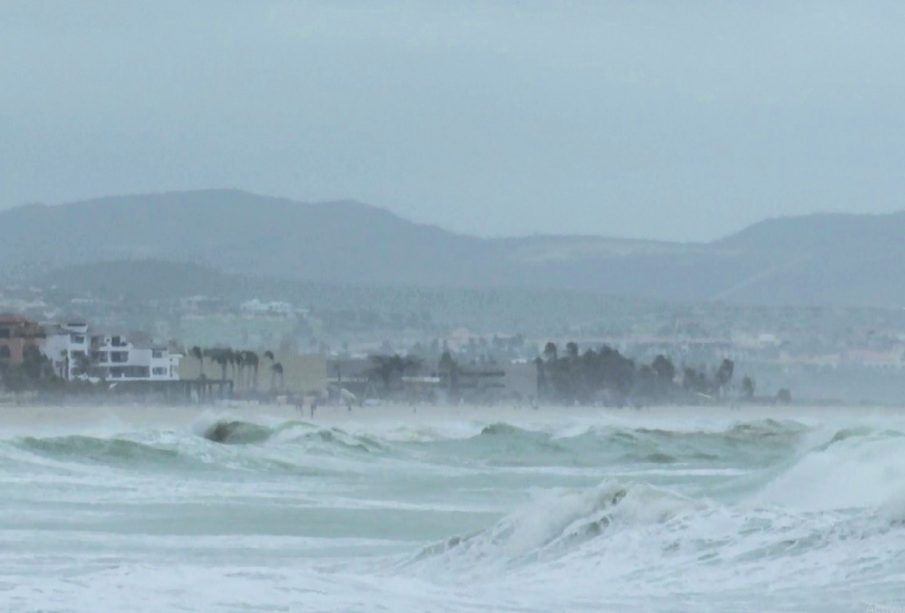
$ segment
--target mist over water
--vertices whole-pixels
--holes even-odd
[[[0,444],[0,600],[6,610],[106,610],[520,610],[838,610],[905,605],[905,459],[901,452],[905,418],[892,412],[859,410],[803,411],[671,408],[667,411],[529,410],[385,407],[353,411],[327,410],[315,419],[242,411],[147,418],[147,409],[125,409],[98,419],[100,413],[47,422],[37,419],[6,429]]]
[[[0,613],[348,611],[421,612],[622,612],[905,611],[905,172],[904,2],[329,2],[325,0],[0,2]]]

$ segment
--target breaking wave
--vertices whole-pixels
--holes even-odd
[[[880,603],[898,603],[899,587],[891,580],[905,573],[901,552],[905,550],[905,428],[898,418],[871,422],[854,415],[841,422],[781,420],[675,419],[617,415],[564,422],[485,422],[457,419],[418,425],[357,423],[341,428],[304,421],[264,422],[211,414],[182,429],[8,437],[0,441],[0,476],[8,501],[3,520],[27,539],[53,528],[85,549],[85,561],[108,555],[107,534],[148,568],[186,547],[219,566],[226,555],[243,571],[254,556],[263,576],[272,571],[274,556],[287,565],[308,559],[309,574],[284,573],[288,589],[297,575],[341,596],[359,579],[371,586],[361,599],[331,607],[355,609],[386,595],[383,585],[424,588],[423,609],[522,610],[602,609],[735,610],[821,609],[827,603],[852,610],[878,593]]]
[[[333,456],[363,462],[376,457],[433,464],[505,466],[569,466],[595,468],[617,465],[688,465],[741,464],[752,466],[769,464],[779,458],[792,458],[807,428],[796,422],[764,421],[738,424],[721,431],[651,429],[599,426],[568,434],[521,428],[501,421],[481,427],[477,434],[464,438],[435,437],[428,440],[387,440],[374,435],[357,434],[304,421],[290,421],[270,425],[228,418],[219,418],[196,422],[190,432],[155,432],[104,437],[77,435],[44,438],[27,436],[16,443],[20,448],[37,454],[74,461],[129,465],[148,464],[168,465],[211,464],[223,458],[233,460],[282,450],[290,463],[304,456]],[[859,433],[842,431],[824,445],[840,444]],[[279,469],[285,468],[283,461],[274,465]]]
[[[431,576],[479,577],[486,573],[537,572],[552,565],[572,567],[576,573],[599,572],[607,577],[624,579],[642,573],[668,575],[683,567],[690,583],[697,576],[710,578],[745,571],[771,585],[784,585],[792,575],[765,575],[764,568],[777,568],[776,563],[803,575],[817,572],[826,559],[836,559],[847,566],[852,578],[872,579],[874,560],[885,559],[892,542],[905,543],[905,456],[901,453],[903,434],[893,431],[857,427],[828,432],[819,443],[802,447],[775,469],[764,469],[765,478],[739,500],[691,495],[637,481],[607,480],[594,487],[567,490],[559,488],[537,492],[530,502],[486,529],[437,542],[398,563],[398,567]],[[775,424],[739,425],[721,433],[729,440],[774,437],[787,445],[789,437],[800,441],[801,428]],[[603,564],[607,570],[593,570]],[[853,558],[852,546],[859,550]],[[671,439],[676,433],[662,434]]]
[[[479,433],[467,438],[437,439],[408,444],[407,448],[428,450],[438,458],[448,460],[462,459],[467,462],[484,462],[494,465],[528,466],[561,465],[593,467],[618,463],[657,464],[732,462],[750,465],[762,465],[791,454],[807,431],[807,427],[795,421],[764,420],[737,424],[725,430],[702,430],[682,431],[614,426],[594,426],[581,432],[564,435],[552,432],[525,429],[501,422],[484,426]]]
[[[80,435],[41,438],[37,437],[26,437],[16,442],[15,446],[22,450],[53,459],[74,461],[81,463],[96,463],[123,466],[148,465],[170,466],[180,468],[190,464],[196,463],[196,459],[181,453],[176,449],[157,446],[122,438],[103,438]]]
[[[465,569],[488,566],[507,567],[549,560],[566,554],[588,542],[630,526],[666,522],[683,511],[701,506],[694,501],[665,490],[645,485],[607,481],[595,487],[578,490],[550,490],[537,494],[530,504],[502,519],[488,529],[466,536],[456,537],[427,547],[402,564],[423,566]]]

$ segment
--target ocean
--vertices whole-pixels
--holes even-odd
[[[0,611],[905,611],[905,412],[864,408],[840,409],[673,407],[651,410],[453,407],[400,407],[322,409],[314,416],[250,407],[211,410],[134,407],[83,409],[0,409],[15,412],[0,432]]]

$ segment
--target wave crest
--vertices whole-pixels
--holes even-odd
[[[545,492],[520,510],[506,516],[489,528],[470,535],[457,537],[428,546],[403,564],[435,569],[439,566],[449,569],[463,570],[476,567],[511,566],[553,559],[569,553],[595,539],[604,537],[608,532],[635,525],[666,522],[680,512],[693,508],[696,503],[678,495],[652,486],[608,481],[592,488],[577,490],[553,490]]]
[[[174,449],[168,449],[123,438],[102,438],[80,435],[69,435],[49,438],[27,437],[19,440],[15,445],[19,448],[42,456],[61,459],[109,464],[128,465],[142,464],[183,465],[191,463],[191,459],[184,456]]]

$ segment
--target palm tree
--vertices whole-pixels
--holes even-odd
[[[723,359],[722,363],[717,371],[715,379],[716,379],[717,391],[721,395],[725,388],[732,379],[734,371],[734,362],[730,359]]]
[[[745,376],[741,383],[742,390],[744,398],[751,400],[754,396],[756,385],[755,381],[749,376]]]
[[[199,379],[204,373],[204,353],[200,347],[196,345],[190,349],[190,355],[199,361]]]
[[[234,351],[232,357],[237,382],[237,386],[241,387],[244,372],[245,358],[245,351]]]
[[[233,350],[230,348],[222,349],[223,353],[223,359],[225,363],[225,368],[224,372],[232,378],[235,379],[234,375],[230,374],[233,364]]]
[[[226,380],[227,371],[227,367],[230,362],[229,349],[217,349],[211,351],[211,357],[214,362],[220,366],[221,370],[221,380]]]
[[[579,349],[577,343],[573,342],[568,342],[566,346],[566,352],[568,357],[573,360],[577,359],[579,354]]]
[[[397,354],[391,356],[381,355],[375,355],[370,357],[372,364],[368,371],[369,376],[376,377],[382,382],[384,391],[388,392],[395,387],[401,382],[402,378],[407,372],[417,370],[420,366],[420,361],[410,356],[403,357]]]
[[[273,390],[275,386],[275,379],[278,375],[280,379],[280,388],[284,387],[283,386],[283,379],[284,371],[283,366],[279,361],[271,365],[271,390]]]
[[[558,356],[558,352],[556,344],[551,341],[546,343],[543,352],[544,358],[548,361],[556,362]]]
[[[448,386],[449,391],[454,395],[458,393],[459,377],[459,368],[457,362],[452,358],[451,353],[447,350],[442,353],[438,363],[438,369],[441,379],[445,381]]]
[[[271,377],[271,392],[273,388],[273,381],[274,375],[272,370],[275,363],[275,356],[274,352],[270,350],[266,350],[262,356],[270,361]]]
[[[253,374],[253,388],[256,392],[258,385],[258,377],[260,360],[258,354],[253,351],[246,351],[244,359],[246,365],[252,368]]]

